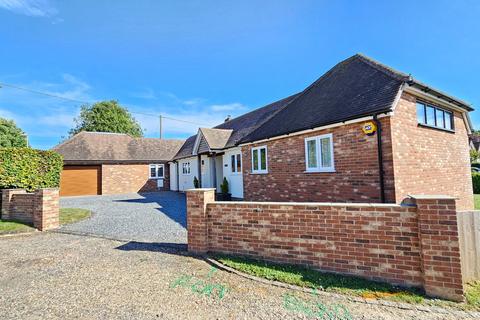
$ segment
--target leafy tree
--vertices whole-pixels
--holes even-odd
[[[13,120],[8,120],[0,117],[0,147],[27,147],[27,141],[26,134],[19,128],[18,128]]]
[[[140,125],[127,109],[123,107],[115,100],[97,102],[92,105],[82,105],[80,115],[75,120],[76,126],[69,131],[70,137],[82,131],[99,132],[126,133],[134,137],[143,137],[143,131]]]
[[[470,152],[470,159],[471,163],[477,163],[479,159],[480,155],[478,151],[473,149],[471,149]]]

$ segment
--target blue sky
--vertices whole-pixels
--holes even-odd
[[[234,116],[302,90],[338,62],[356,53],[360,52],[402,71],[410,73],[419,80],[469,102],[480,109],[480,94],[478,76],[480,72],[480,1],[338,1],[204,1],[110,1],[0,0],[0,81],[83,101],[117,99],[132,112],[153,113],[196,122],[206,126],[218,124],[229,114]],[[72,126],[80,104],[3,87],[0,91],[0,116],[14,119],[27,133],[33,146],[39,148],[50,148],[60,141]],[[195,132],[198,126],[169,120],[164,120],[165,136],[183,138]],[[149,137],[158,136],[158,119],[135,114]],[[475,127],[480,127],[480,112],[470,114]]]

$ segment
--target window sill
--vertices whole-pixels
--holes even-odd
[[[332,169],[334,170],[306,170],[302,173],[336,173],[336,170]]]
[[[165,177],[151,177],[148,179],[153,180],[165,179],[163,178]]]
[[[437,130],[450,133],[455,133],[455,131],[453,130],[442,128],[426,124],[420,123],[418,123],[418,124],[419,127],[423,127]]]
[[[264,174],[262,175],[268,174],[268,171],[254,172],[252,170],[251,174],[254,175],[261,175]]]

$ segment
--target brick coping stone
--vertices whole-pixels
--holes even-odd
[[[346,295],[307,288],[277,281],[271,280],[244,273],[235,269],[225,265],[219,261],[207,255],[197,255],[198,257],[202,257],[208,263],[218,268],[227,272],[232,273],[250,280],[269,285],[285,288],[310,294],[323,295],[342,298],[346,298],[350,301],[373,305],[378,305],[396,308],[406,310],[414,310],[424,312],[432,312],[462,316],[468,316],[474,319],[480,318],[480,312],[449,309],[436,306],[418,305],[392,301],[369,299],[358,297],[353,297]]]
[[[291,206],[299,206],[297,205],[306,206],[320,206],[343,207],[389,207],[393,208],[410,207],[409,205],[401,205],[393,203],[350,203],[334,202],[336,203],[328,202],[271,202],[249,201],[215,201],[214,204],[235,204],[258,205],[268,205]]]

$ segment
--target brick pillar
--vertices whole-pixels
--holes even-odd
[[[199,254],[208,252],[208,232],[207,223],[208,221],[206,207],[207,203],[214,202],[215,200],[215,188],[204,188],[202,189],[191,189],[186,191],[187,211],[188,248],[188,251]]]
[[[12,198],[14,194],[25,194],[27,190],[21,189],[3,189],[2,192],[1,212],[1,216],[3,220],[8,220],[12,217],[10,215],[12,200]]]
[[[34,209],[33,216],[33,221],[34,227],[41,231],[42,231],[59,227],[59,190],[55,188],[48,188],[35,191]]]
[[[446,196],[410,196],[415,199],[417,208],[419,228],[419,234],[421,249],[422,266],[424,281],[424,288],[427,295],[456,301],[464,301],[464,291],[461,270],[460,250],[457,223],[455,198]]]

